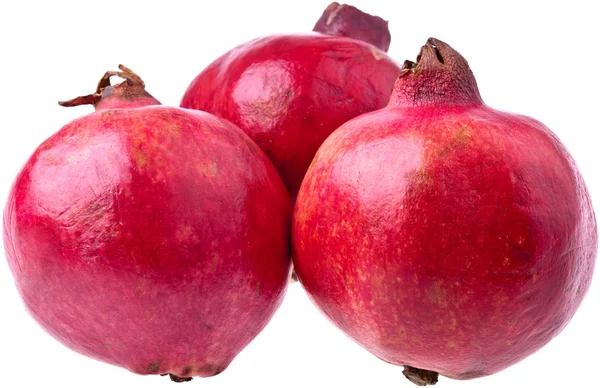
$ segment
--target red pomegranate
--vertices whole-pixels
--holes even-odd
[[[283,299],[291,264],[289,257],[290,200],[283,184],[265,154],[237,127],[207,113],[163,106],[145,91],[141,79],[124,67],[122,73],[110,72],[100,81],[98,93],[68,101],[62,105],[94,104],[97,112],[72,121],[45,142],[34,153],[16,179],[4,212],[4,239],[8,262],[28,311],[51,335],[75,351],[140,374],[170,374],[174,381],[190,380],[192,376],[213,376],[223,371],[237,354],[263,329]],[[119,75],[127,81],[111,87],[110,75]]]
[[[389,46],[390,36],[386,20],[366,14],[351,6],[331,3],[315,26],[312,34],[278,35],[263,37],[238,46],[213,62],[192,81],[181,102],[181,107],[204,110],[229,120],[244,130],[270,158],[283,180],[294,201],[304,175],[319,146],[341,124],[361,114],[382,108],[387,104],[395,81],[400,71],[400,67],[385,54]]]
[[[456,379],[469,379],[493,374],[532,354],[559,333],[572,318],[590,284],[597,251],[597,227],[589,195],[575,162],[556,136],[543,124],[529,117],[495,111],[482,102],[473,74],[464,58],[444,42],[429,39],[414,63],[406,61],[387,108],[353,119],[336,130],[319,149],[300,189],[293,218],[294,267],[301,282],[322,312],[359,344],[388,363],[405,366],[405,376],[419,385],[434,384],[439,374]]]

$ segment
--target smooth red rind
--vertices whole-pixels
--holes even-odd
[[[496,111],[482,104],[471,71],[453,68],[452,56],[458,54],[441,41],[429,40],[417,64],[403,71],[388,107],[352,120],[337,129],[320,147],[300,189],[294,213],[292,235],[295,273],[315,303],[338,327],[373,354],[388,362],[437,372],[451,378],[468,379],[496,373],[535,352],[557,335],[573,317],[590,285],[597,252],[597,226],[589,194],[574,161],[557,137],[543,124],[529,117]],[[432,50],[437,46],[444,55],[441,63]]]
[[[181,107],[203,110],[224,118],[236,124],[250,136],[270,158],[294,199],[307,169],[319,146],[341,124],[361,114],[382,108],[388,103],[393,85],[400,71],[400,67],[382,51],[371,45],[354,39],[318,34],[277,35],[256,39],[239,46],[217,59],[198,75],[189,86],[181,102]]]
[[[4,239],[8,261],[28,311],[49,333],[75,351],[141,374],[171,373],[180,377],[211,376],[220,373],[267,323],[282,301],[290,272],[289,245],[290,202],[282,182],[264,153],[238,128],[207,113],[155,106],[123,109],[104,109],[73,121],[38,147],[15,181],[4,212]]]

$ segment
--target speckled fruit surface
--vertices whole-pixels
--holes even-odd
[[[336,128],[351,118],[383,107],[387,104],[395,81],[401,68],[385,54],[391,41],[387,24],[383,19],[363,13],[354,7],[333,3],[327,8],[311,34],[276,35],[259,38],[243,44],[226,53],[212,63],[195,78],[186,91],[181,102],[182,107],[203,110],[227,119],[240,127],[261,147],[274,164],[294,201],[305,173],[318,147]]]
[[[294,266],[299,279],[317,306],[342,330],[377,357],[394,364],[406,366],[405,375],[418,385],[434,384],[438,373],[456,379],[468,379],[496,373],[538,350],[562,330],[575,313],[589,287],[597,252],[597,226],[588,191],[574,161],[557,137],[541,123],[529,117],[495,111],[482,102],[473,74],[464,58],[444,42],[430,38],[415,63],[406,61],[387,108],[351,120],[335,131],[320,148],[301,187],[294,212],[293,231]]]
[[[281,303],[290,271],[289,234],[291,211],[290,199],[275,169],[261,150],[237,127],[207,113],[162,106],[144,90],[141,80],[124,68],[124,83],[112,87],[106,76],[97,94],[73,100],[64,105],[94,104],[97,111],[68,123],[35,151],[16,179],[4,211],[4,239],[8,262],[28,311],[51,335],[75,351],[141,374],[169,374],[177,382],[195,376],[212,376],[224,370],[238,353],[261,331]]]

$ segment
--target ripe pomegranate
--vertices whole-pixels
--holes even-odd
[[[556,336],[571,319],[589,287],[597,251],[597,226],[587,189],[574,161],[557,137],[543,124],[529,117],[496,111],[483,104],[474,77],[465,59],[447,44],[432,38],[422,48],[416,63],[406,61],[387,108],[355,118],[339,128],[324,142],[308,171],[297,198],[292,231],[295,270],[301,282],[322,312],[364,348],[389,363],[405,366],[404,375],[419,385],[434,384],[439,374],[456,379],[469,379],[493,374],[530,355]]]
[[[390,36],[386,20],[362,12],[355,7],[332,3],[325,11],[310,34],[278,35],[263,37],[240,45],[214,61],[194,79],[182,99],[181,107],[203,110],[232,121],[245,131],[270,158],[283,180],[294,201],[304,175],[319,146],[341,124],[361,114],[384,107],[388,102],[395,81],[401,68],[385,54],[390,44]]]
[[[62,103],[67,106],[93,103],[97,111],[71,122],[47,140],[34,153],[16,179],[4,213],[4,238],[8,261],[27,309],[49,334],[77,352],[140,374],[170,374],[173,381],[188,381],[193,376],[213,376],[223,371],[237,354],[263,329],[283,299],[290,270],[289,243],[291,204],[284,186],[267,157],[240,129],[208,113],[163,106],[146,91],[140,77],[123,67],[121,72],[108,72],[102,79],[95,94]],[[109,79],[114,74],[127,81],[111,87]]]

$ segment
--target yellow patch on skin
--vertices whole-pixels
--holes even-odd
[[[358,279],[363,282],[367,280],[367,276],[366,278],[364,271],[360,268],[356,268],[358,269],[356,270]]]
[[[132,155],[135,161],[138,168],[143,168],[148,162],[145,155],[143,153],[140,149],[137,149],[133,151],[133,155]]]
[[[471,138],[471,130],[467,125],[463,125],[452,138],[448,144],[440,151],[437,157],[440,158],[449,152],[457,148],[465,145]]]
[[[439,282],[435,282],[425,290],[425,294],[429,301],[442,307],[447,307],[448,303],[445,291],[442,284],[438,281]]]
[[[197,164],[197,169],[200,174],[207,176],[215,176],[218,174],[219,170],[216,160],[211,162],[206,164]]]
[[[55,166],[61,165],[62,163],[55,155],[51,154],[52,155],[48,155],[45,159],[46,164],[50,165]]]
[[[175,134],[180,135],[180,127],[177,125],[173,123],[168,123],[165,127],[165,129]]]
[[[215,252],[211,254],[212,261],[211,262],[211,268],[213,271],[216,270],[217,267],[219,262],[219,257],[218,253]]]
[[[428,175],[426,173],[424,168],[420,168],[422,169],[412,171],[408,173],[407,174],[407,178],[412,184],[419,185],[431,185],[433,182],[432,178]],[[403,209],[404,205],[401,205],[401,209]]]
[[[453,315],[451,318],[452,326],[455,327],[457,326],[457,321],[455,317]]]
[[[336,17],[339,12],[345,7],[345,5],[341,5],[336,3],[332,3],[328,8],[328,9],[333,8],[335,8],[328,16],[326,23],[326,25],[327,25],[331,24]]]
[[[378,61],[384,58],[374,46],[371,50],[373,57]]]
[[[191,226],[186,224],[181,224],[177,229],[175,234],[178,241],[183,242],[188,241],[193,234],[193,230]]]

